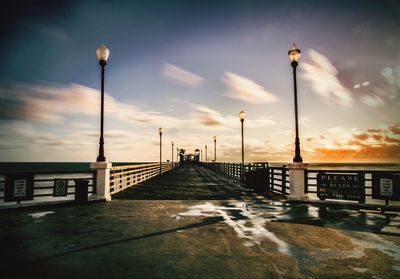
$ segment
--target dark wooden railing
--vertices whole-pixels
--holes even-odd
[[[228,176],[239,180],[246,183],[247,174],[255,171],[261,169],[265,169],[268,171],[269,177],[268,176],[269,186],[267,182],[265,186],[265,191],[273,192],[279,194],[283,195],[287,195],[290,193],[289,182],[289,177],[288,170],[286,165],[278,166],[271,166],[270,167],[268,163],[261,162],[257,163],[251,163],[243,165],[239,163],[200,163],[200,165],[224,174]]]
[[[5,185],[7,176],[12,175],[17,175],[22,172],[16,172],[4,174],[5,173],[0,173],[0,207],[5,207],[19,205],[33,205],[35,204],[67,202],[75,200],[76,186],[77,181],[82,180],[86,180],[88,184],[88,197],[96,192],[95,185],[94,172],[90,171],[76,172],[78,171],[58,171],[54,172],[50,171],[38,172],[40,171],[30,172],[23,171],[23,175],[33,175],[33,195],[30,200],[12,201],[5,201],[5,196],[6,192]],[[58,196],[54,192],[55,184],[57,180],[61,180],[66,181],[66,196]]]

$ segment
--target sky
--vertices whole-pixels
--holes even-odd
[[[101,69],[96,56],[96,48],[105,43],[110,51],[105,74],[105,156],[109,162],[147,162],[159,160],[159,127],[163,128],[163,161],[171,160],[173,140],[175,157],[177,148],[184,148],[188,154],[199,148],[205,161],[205,144],[209,161],[214,158],[213,136],[217,136],[217,161],[241,162],[241,127],[239,112],[245,110],[244,135],[246,162],[291,162],[294,155],[294,109],[293,76],[288,53],[294,42],[302,53],[297,70],[300,151],[304,162],[400,162],[400,32],[400,3],[396,1],[353,0],[349,1],[176,1],[107,1],[103,0],[73,1],[37,1],[5,0],[0,11],[0,49],[2,56],[0,67],[0,162],[93,161],[97,159],[100,125],[100,93]]]

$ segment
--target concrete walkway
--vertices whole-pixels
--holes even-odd
[[[272,201],[244,190],[235,180],[202,168],[186,166],[116,194],[111,203],[94,203],[78,206],[52,206],[5,211],[0,211],[0,245],[3,259],[0,264],[2,278],[24,278],[36,276],[40,278],[400,278],[400,235],[382,232],[388,223],[399,222],[400,218],[396,213],[382,213],[370,211],[357,211],[344,208],[320,207],[308,205],[290,205],[283,201]]]

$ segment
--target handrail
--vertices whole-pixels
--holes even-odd
[[[110,169],[110,194],[112,195],[117,193],[127,188],[149,179],[156,176],[160,174],[160,163],[147,163],[145,164],[134,164],[118,166],[115,166]],[[161,163],[161,174],[171,170],[177,166],[177,163]]]
[[[73,172],[69,171],[46,171],[34,172],[16,171],[4,173],[0,173],[0,207],[19,206],[41,204],[65,202],[73,202],[76,191],[76,180],[82,180],[80,179],[88,180],[88,195],[96,194],[96,186],[94,172],[90,172],[85,170],[86,171],[77,171]],[[10,174],[14,175],[23,174],[31,174],[33,178],[33,194],[31,198],[18,201],[5,201],[6,190],[5,186],[6,182],[6,175]],[[55,195],[54,192],[56,180],[62,180],[67,181],[65,195]]]
[[[289,174],[288,169],[286,165],[278,166],[271,166],[266,162],[249,163],[244,165],[240,163],[214,163],[216,162],[206,163],[203,162],[199,164],[205,167],[222,173],[231,177],[239,180],[246,183],[246,173],[255,171],[259,169],[264,169],[268,170],[269,178],[265,186],[265,190],[269,192],[273,192],[282,195],[287,195],[290,193],[289,180]]]

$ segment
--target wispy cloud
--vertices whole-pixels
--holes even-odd
[[[400,136],[400,122],[399,122],[395,124],[394,125],[389,127],[390,130],[393,134],[398,135]]]
[[[388,102],[391,102],[391,100],[395,99],[400,91],[400,66],[394,68],[386,67],[381,70],[381,75],[385,82],[382,86],[374,88],[373,91],[366,94],[361,97],[361,101],[368,106],[372,107],[376,107],[381,106]]]
[[[277,97],[263,88],[263,87],[252,80],[230,72],[226,72],[222,79],[226,87],[226,91],[225,95],[229,97],[237,99],[250,103],[258,104],[263,103],[272,103],[277,101],[278,99]]]
[[[219,129],[236,129],[240,125],[240,121],[238,116],[234,116],[230,114],[225,115],[204,105],[200,105],[192,104],[192,109],[191,118],[187,121],[194,124],[189,125],[195,128],[212,129],[218,128]],[[276,124],[276,122],[273,118],[269,117],[262,117],[255,119],[247,116],[245,122],[246,120],[246,127],[249,128],[270,127]]]
[[[60,28],[55,26],[45,25],[43,25],[39,24],[41,25],[37,25],[33,28],[38,31],[56,40],[63,41],[68,41],[70,38],[66,32]]]
[[[376,95],[363,95],[361,98],[361,100],[364,104],[369,106],[371,107],[375,107],[380,106],[385,104],[385,101],[380,97]]]
[[[381,74],[387,84],[384,87],[380,88],[379,87],[376,91],[377,94],[388,98],[389,99],[393,99],[399,94],[400,90],[400,66],[398,65],[399,66],[392,68],[390,67],[386,67],[381,70]]]
[[[347,107],[351,107],[353,102],[353,98],[350,91],[342,85],[337,76],[339,71],[336,68],[327,57],[323,55],[312,49],[307,52],[310,58],[310,63],[303,63],[301,68],[305,71],[302,76],[305,80],[309,81],[315,93],[323,97],[330,103],[335,103]]]
[[[98,90],[85,86],[77,84],[71,84],[66,86],[58,85],[41,85],[37,84],[27,85],[21,85],[19,84],[7,89],[0,90],[0,119],[17,120],[44,123],[55,123],[64,121],[67,116],[72,115],[80,115],[95,116],[99,115],[100,101],[100,94]],[[108,94],[105,94],[105,109],[107,117],[112,117],[122,121],[131,122],[138,124],[153,125],[157,126],[161,124],[167,125],[173,127],[181,125],[181,120],[155,111],[147,111],[135,106],[118,101]]]
[[[372,107],[376,107],[384,105],[391,102],[395,99],[400,91],[400,66],[395,67],[386,67],[382,68],[381,73],[384,83],[378,87],[374,88],[370,91],[361,96],[361,101],[366,105]]]
[[[283,157],[284,158],[290,159],[292,155],[291,150],[288,146],[284,145],[278,145],[273,143],[267,142],[252,142],[246,141],[244,146],[245,158],[245,162],[271,162],[284,161]],[[222,155],[228,161],[232,162],[236,162],[240,161],[241,155],[241,150],[240,145],[224,144],[220,147]],[[223,139],[225,143],[229,139]]]
[[[161,74],[165,80],[174,83],[194,88],[198,87],[206,80],[200,76],[193,73],[177,66],[167,63],[165,63],[162,68],[161,70]]]
[[[309,150],[309,157],[316,158],[317,160],[336,161],[370,161],[372,160],[384,162],[382,161],[398,162],[400,157],[400,138],[399,134],[396,134],[396,129],[393,129],[396,125],[383,128],[371,128],[364,131],[361,131],[357,129],[346,129],[339,127],[326,131],[327,137],[312,140],[307,143]]]
[[[210,128],[218,126],[225,126],[226,123],[229,123],[229,120],[221,115],[220,113],[205,106],[196,106],[195,108],[194,106],[194,110],[192,113],[193,120],[199,124],[203,126],[210,127]]]
[[[68,146],[73,146],[74,142],[71,140],[70,135],[61,135],[53,132],[49,132],[39,131],[31,124],[26,122],[11,122],[5,125],[3,124],[2,128],[8,132],[3,135],[10,143],[10,145],[18,146],[22,149],[25,148],[29,148],[35,146],[50,146],[54,147],[63,146],[64,148]]]

